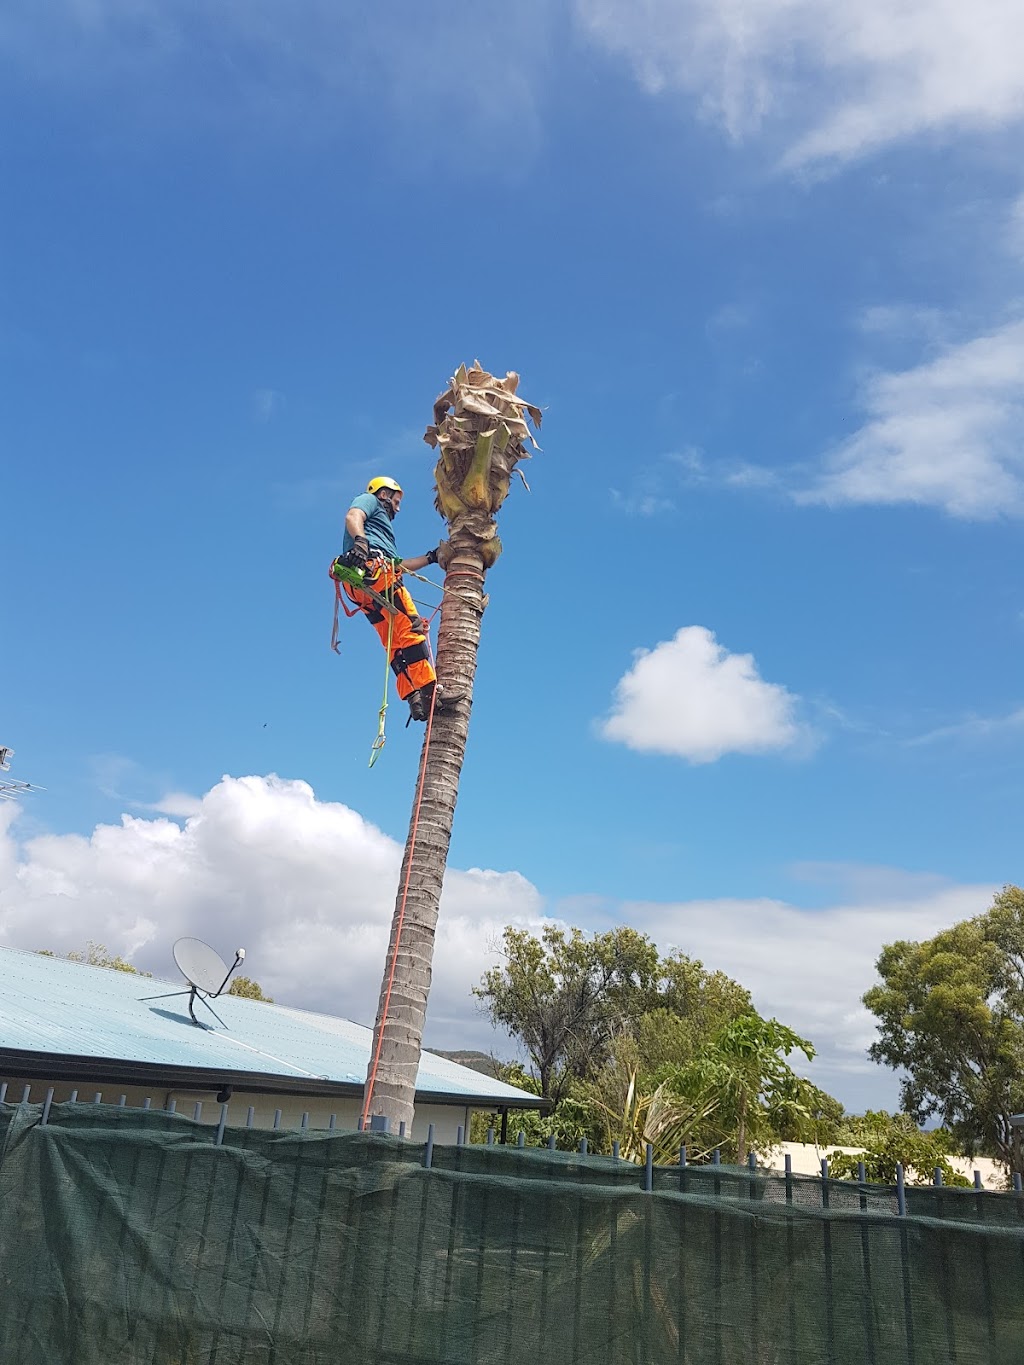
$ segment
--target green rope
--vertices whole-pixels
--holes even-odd
[[[385,723],[388,706],[388,696],[391,652],[394,618],[394,614],[389,612],[388,621],[388,641],[385,656],[384,684],[382,702],[378,716],[378,731],[371,748],[368,766],[372,769],[386,743]],[[393,605],[393,595],[391,599]]]

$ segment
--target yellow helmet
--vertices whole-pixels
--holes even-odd
[[[401,486],[392,478],[385,476],[378,476],[370,480],[367,486],[367,492],[371,494],[375,494],[381,490],[389,490],[394,492],[403,493]]]

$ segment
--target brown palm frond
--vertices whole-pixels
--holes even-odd
[[[474,363],[473,367],[460,366],[447,389],[434,403],[434,422],[425,430],[424,441],[440,452],[435,471],[435,508],[448,521],[450,538],[468,537],[481,544],[485,568],[490,567],[501,552],[494,519],[508,493],[512,474],[520,460],[531,458],[527,443],[539,450],[528,423],[541,427],[542,411],[517,395],[519,375],[511,371],[501,380]]]

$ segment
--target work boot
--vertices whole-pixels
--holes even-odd
[[[440,710],[451,710],[464,700],[466,695],[464,691],[452,689],[438,682],[436,686],[437,690],[436,708]]]
[[[430,708],[430,694],[433,688],[433,683],[427,687],[414,690],[406,697],[410,710],[410,719],[415,721],[424,722],[428,719]]]

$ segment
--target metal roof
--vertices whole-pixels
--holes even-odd
[[[0,1070],[23,1076],[30,1074],[145,1082],[173,1079],[178,1086],[232,1085],[239,1088],[322,1094],[362,1092],[372,1044],[372,1030],[345,1019],[224,994],[212,1003],[224,1027],[197,1002],[194,1009],[206,1026],[198,1027],[189,1017],[186,983],[168,981],[8,948],[0,948]],[[424,1050],[417,1075],[417,1099],[482,1106],[546,1107],[545,1100]]]

